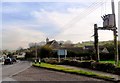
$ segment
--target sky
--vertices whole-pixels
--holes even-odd
[[[111,5],[110,0],[63,0],[59,1],[55,0],[30,0],[32,1],[26,0],[14,0],[8,1],[10,0],[5,0],[1,2],[1,7],[0,7],[2,11],[0,11],[1,15],[0,18],[3,20],[0,20],[2,29],[0,31],[1,35],[0,37],[3,41],[0,41],[2,48],[0,48],[1,49],[16,49],[20,47],[27,48],[29,43],[34,43],[34,42],[38,43],[42,41],[45,41],[47,37],[51,40],[54,39],[58,41],[65,41],[70,40],[74,43],[85,41],[92,41],[95,39],[91,36],[94,34],[94,24],[98,24],[98,28],[102,26],[102,21],[101,16],[112,13],[111,12]],[[114,32],[106,30],[108,31],[99,31],[99,40],[102,41],[113,40],[113,33]],[[118,20],[118,1],[115,1],[116,12],[116,16],[117,20]],[[118,25],[118,21],[117,22]]]

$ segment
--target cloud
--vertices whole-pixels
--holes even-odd
[[[37,20],[37,22],[42,24],[47,23],[53,23],[60,32],[59,34],[55,35],[53,31],[52,37],[51,35],[50,37],[53,39],[62,40],[71,40],[75,42],[90,40],[93,40],[93,38],[91,37],[94,33],[93,28],[94,30],[94,24],[97,23],[100,28],[102,26],[101,11],[101,7],[99,8],[100,7],[96,8],[92,7],[87,9],[81,8],[68,8],[66,12],[65,13],[56,11],[52,11],[52,12],[44,10],[44,9],[41,11],[35,11],[32,13],[35,17]],[[107,31],[100,31],[100,37],[99,37],[101,41],[104,40],[111,40],[112,38],[111,32]],[[109,13],[110,8],[109,10],[107,10]]]
[[[28,44],[32,42],[40,42],[41,38],[42,40],[44,36],[45,37],[44,33],[34,30],[30,29],[27,29],[26,27],[15,25],[17,26],[11,26],[13,25],[9,26],[4,26],[3,28],[2,41],[2,45],[3,49],[7,49],[8,47],[8,49],[13,48],[11,49],[16,49],[21,46],[22,47],[26,47],[24,48],[28,47]],[[8,28],[5,28],[6,27]]]
[[[12,10],[8,8],[8,10],[4,11],[7,13],[6,16],[5,15],[6,19],[8,19],[4,21],[2,41],[3,41],[3,48],[17,48],[20,46],[24,47],[28,47],[28,44],[32,42],[37,42],[44,41],[46,37],[49,37],[50,39],[63,40],[70,40],[74,42],[86,41],[93,40],[93,37],[91,37],[94,33],[94,24],[97,23],[101,28],[102,24],[102,20],[101,17],[104,13],[105,15],[105,9],[102,9],[101,4],[102,3],[97,3],[92,6],[88,7],[82,5],[78,6],[78,3],[76,7],[74,2],[74,5],[65,5],[70,3],[55,3],[54,4],[54,6],[50,6],[54,3],[41,3],[40,3],[35,6],[36,3],[33,4],[34,6],[31,5],[31,9],[28,3],[27,2],[27,7],[25,2],[24,4],[24,11],[21,10],[23,7],[19,9],[19,7],[21,7],[23,3],[18,7],[18,8],[21,13],[18,13],[19,12],[15,9],[13,12]],[[113,38],[113,33],[109,31],[99,31],[99,40],[112,40]],[[107,3],[106,14],[111,12],[111,8],[109,4],[108,5]],[[8,12],[12,13],[13,17],[9,18],[11,19],[10,21],[7,16],[7,15],[10,16]],[[15,18],[14,14],[15,16],[14,11],[17,12],[16,14],[17,14]],[[28,14],[28,17],[23,15],[26,13],[27,16]],[[56,8],[55,4],[61,6],[57,6],[57,8]],[[17,19],[15,20],[13,20],[12,19],[16,18]],[[20,18],[22,20],[19,22]],[[25,19],[21,18],[24,17],[25,17]],[[26,11],[28,12],[23,12]],[[32,19],[27,19],[30,18]],[[6,25],[7,22],[7,27]],[[102,10],[102,14],[101,12]],[[84,2],[85,0],[84,1],[82,0]]]

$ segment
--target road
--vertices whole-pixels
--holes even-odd
[[[103,82],[106,83],[108,82],[102,80],[88,77],[79,75],[72,74],[59,72],[45,69],[33,67],[31,67],[22,72],[18,74],[13,76],[13,78],[20,81],[24,81],[28,82],[29,81],[34,81],[32,82],[37,81],[57,81],[55,82],[62,81],[60,82],[65,81],[72,82],[72,81],[76,82],[77,81],[78,82],[85,81],[89,82],[87,81],[95,82],[96,83],[97,80],[99,83]]]
[[[12,75],[14,75],[25,70],[26,69],[31,66],[30,62],[26,61],[19,61],[11,65],[2,65],[2,80],[5,81],[11,81],[9,80],[14,81],[14,79],[12,79]]]
[[[34,81],[32,82],[39,81],[69,81],[67,82],[74,81],[78,81],[76,82],[85,81],[91,81],[96,83],[97,80],[99,83],[101,83],[101,81],[105,83],[106,83],[106,81],[98,79],[88,77],[79,75],[77,75],[66,73],[59,72],[45,69],[33,67],[31,66],[30,62],[25,61],[21,61],[19,62],[18,62],[12,65],[2,65],[2,77],[3,81],[18,81],[16,82],[24,81],[25,83],[28,82],[28,83]]]

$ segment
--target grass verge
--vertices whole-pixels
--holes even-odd
[[[106,60],[104,61],[99,61],[102,63],[108,63],[115,64],[115,61],[111,60]],[[117,67],[120,67],[120,60],[119,62],[119,66]]]
[[[107,76],[98,74],[91,72],[80,70],[69,68],[64,67],[62,66],[54,65],[46,63],[40,63],[42,64],[36,63],[37,64],[33,63],[32,65],[36,67],[46,68],[47,69],[51,69],[57,71],[61,71],[66,73],[70,73],[79,75],[83,75],[91,77],[93,77],[101,79],[113,81],[114,78],[110,76]]]

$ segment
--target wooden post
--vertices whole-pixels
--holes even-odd
[[[95,50],[96,62],[99,62],[100,58],[99,56],[99,52],[98,39],[98,31],[97,24],[94,24],[94,44]]]
[[[119,64],[119,59],[118,48],[117,35],[117,29],[116,24],[115,11],[114,0],[111,0],[112,9],[112,13],[114,16],[114,25],[113,29],[114,41],[114,48],[115,60],[115,65],[118,66]]]

